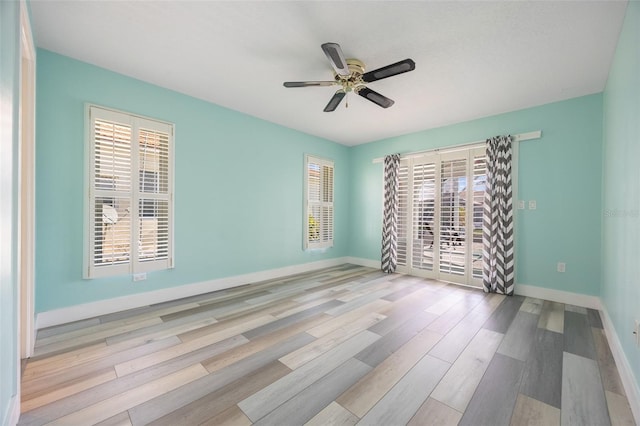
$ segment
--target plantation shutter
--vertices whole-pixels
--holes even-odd
[[[435,237],[435,228],[434,224],[436,189],[435,191],[436,168],[436,164],[432,161],[421,160],[423,161],[416,161],[413,165],[412,182],[412,192],[413,196],[412,209],[412,231],[413,241],[411,265],[412,269],[418,269],[428,271],[433,271],[433,256],[428,254],[433,252],[433,248]]]
[[[439,233],[441,246],[440,255],[440,273],[444,273],[456,275],[465,275],[465,267],[466,245],[461,243],[465,235],[465,200],[462,192],[466,190],[467,158],[456,158],[449,160],[445,159],[441,160],[440,173],[440,218]]]
[[[334,165],[331,161],[310,156],[306,156],[306,194],[305,198],[306,202],[305,225],[305,248],[324,248],[333,246],[334,228]]]
[[[480,148],[472,152],[473,160],[473,190],[472,203],[473,207],[472,214],[472,258],[472,277],[475,279],[482,279],[483,273],[483,269],[482,258],[483,254],[482,237],[482,232],[484,208],[484,201],[487,175],[486,156],[484,148]]]
[[[85,277],[91,278],[150,271],[172,267],[172,155],[173,125],[93,106],[89,106],[89,159],[88,246],[86,260]]]
[[[139,189],[138,210],[138,219],[139,227],[136,233],[138,237],[138,260],[146,265],[156,262],[161,266],[169,260],[170,225],[169,221],[171,200],[169,172],[169,153],[170,129],[164,129],[156,123],[144,121],[139,131],[138,158]]]
[[[398,173],[398,217],[397,240],[397,266],[407,266],[407,261],[408,247],[407,243],[408,239],[408,222],[407,217],[410,210],[409,195],[409,171],[408,160],[405,159],[400,162]]]

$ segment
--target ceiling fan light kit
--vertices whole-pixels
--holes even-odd
[[[387,108],[393,105],[394,101],[368,88],[365,84],[407,72],[415,69],[415,62],[411,59],[406,59],[369,72],[365,72],[365,64],[357,59],[345,59],[341,47],[336,43],[325,43],[321,46],[334,70],[334,81],[317,81],[285,82],[283,86],[288,88],[307,87],[317,87],[338,85],[342,87],[336,92],[324,109],[325,112],[330,112],[336,109],[348,92],[354,92],[383,108]]]

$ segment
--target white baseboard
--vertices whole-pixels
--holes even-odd
[[[602,306],[599,297],[546,288],[522,284],[515,284],[515,294],[523,296],[542,299],[550,301],[579,306],[592,309],[601,310]]]
[[[149,305],[207,293],[262,281],[339,265],[350,262],[346,256],[338,258],[318,261],[223,278],[130,295],[87,303],[39,313],[36,319],[36,330],[53,326]]]
[[[357,264],[355,265],[363,266],[380,269],[381,268],[381,264],[380,260],[374,260],[356,257],[348,257],[344,258],[346,263]]]
[[[625,354],[622,348],[620,341],[607,310],[604,306],[601,311],[603,318],[603,324],[606,336],[610,347],[624,388],[633,414],[635,418],[636,424],[640,424],[640,388]]]
[[[6,425],[10,426],[14,426],[18,423],[20,414],[20,403],[18,395],[14,395],[11,399],[6,413],[7,417],[4,420]]]

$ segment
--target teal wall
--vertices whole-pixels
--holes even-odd
[[[388,154],[414,152],[465,143],[501,134],[515,134],[542,129],[542,139],[520,142],[519,163],[519,200],[537,200],[537,210],[516,210],[517,283],[598,296],[601,270],[600,255],[601,231],[600,233],[602,122],[602,96],[597,94],[564,101],[388,139],[354,147],[351,152],[350,179],[350,256],[376,260],[380,259],[382,210],[382,164],[373,164],[372,160]],[[555,272],[558,261],[566,262],[566,273]]]
[[[124,76],[44,50],[38,50],[37,73],[37,121],[36,176],[37,194],[36,232],[37,280],[36,312],[40,312],[130,294],[343,256],[347,256],[348,242],[347,209],[349,152],[347,147],[289,129]],[[82,280],[84,177],[84,109],[87,102],[168,121],[176,124],[175,149],[175,269],[150,273],[146,281],[133,283],[130,276],[89,280]],[[335,160],[335,246],[323,252],[303,252],[303,160],[306,153]]]
[[[0,158],[0,424],[9,424],[12,413],[12,399],[17,392],[18,358],[18,341],[17,330],[18,321],[17,238],[18,145],[19,73],[20,61],[19,38],[20,31],[19,2],[0,1]]]
[[[36,308],[37,312],[135,293],[347,255],[378,261],[380,249],[382,189],[382,164],[372,164],[372,159],[393,152],[403,153],[453,145],[499,134],[543,130],[543,139],[520,143],[519,174],[519,199],[537,200],[538,210],[517,210],[517,282],[590,295],[600,294],[602,96],[598,94],[348,148],[43,50],[39,50],[37,93],[37,287]],[[84,102],[90,102],[176,123],[176,269],[149,274],[148,280],[134,284],[129,276],[92,280],[82,280],[83,220]],[[305,152],[329,158],[336,162],[336,246],[323,253],[302,251],[302,171]],[[556,262],[566,261],[567,273],[556,273]]]
[[[636,381],[640,389],[640,350],[635,346],[633,332],[634,320],[640,320],[640,94],[640,3],[631,1],[628,5],[624,23],[604,94],[603,207],[602,216],[603,244],[602,248],[603,266],[601,297],[615,327],[623,349],[635,375]]]

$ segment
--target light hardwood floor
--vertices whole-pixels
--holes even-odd
[[[144,425],[305,425],[564,425],[634,425],[634,421],[597,311],[519,296],[507,297],[410,276],[384,274],[373,269],[350,264],[122,312],[38,331],[35,356],[27,362],[23,372],[21,425]]]

